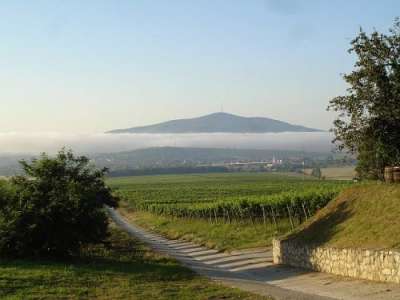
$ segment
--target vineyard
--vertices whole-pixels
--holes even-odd
[[[343,189],[348,186],[350,182],[312,180],[307,177],[282,175],[263,173],[234,173],[232,174],[204,174],[157,176],[130,177],[109,180],[110,185],[118,190],[122,197],[127,200],[132,208],[139,211],[144,211],[159,215],[179,218],[194,219],[203,219],[213,224],[238,222],[271,224],[278,227],[281,221],[289,222],[292,228],[311,217],[317,210],[323,207]]]

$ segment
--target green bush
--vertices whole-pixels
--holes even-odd
[[[13,256],[64,256],[77,253],[83,244],[102,242],[107,236],[108,220],[104,205],[116,207],[118,202],[104,182],[105,170],[99,170],[90,165],[89,159],[85,157],[75,157],[71,151],[62,150],[53,159],[45,154],[30,162],[20,161],[26,175],[13,177],[9,182],[0,182],[0,255]]]

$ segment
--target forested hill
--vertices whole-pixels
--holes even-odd
[[[289,124],[289,123],[262,117],[244,117],[221,112],[195,118],[174,120],[147,126],[113,130],[106,133],[216,133],[220,132],[233,133],[267,133],[290,132],[315,132],[320,130],[297,125]]]
[[[277,159],[286,159],[294,157],[314,159],[328,159],[332,153],[307,153],[299,151],[271,150],[241,149],[202,148],[165,147],[155,147],[124,152],[96,154],[90,156],[98,166],[104,166],[114,170],[122,168],[136,168],[159,167],[165,167],[185,165],[207,165],[217,163],[245,161],[260,161],[271,160],[275,157]]]

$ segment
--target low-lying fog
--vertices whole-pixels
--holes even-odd
[[[277,133],[255,134],[236,134],[224,133],[202,134],[91,134],[40,133],[0,133],[0,153],[32,153],[47,152],[52,153],[63,147],[70,148],[79,153],[97,153],[126,151],[141,148],[166,146],[183,147],[202,147],[231,148],[264,149],[299,150],[310,152],[323,152],[332,150],[332,134],[327,132],[314,132],[310,133]]]

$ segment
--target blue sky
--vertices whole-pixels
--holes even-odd
[[[254,0],[140,1],[0,1],[0,101],[2,112],[0,132],[21,131],[100,132],[111,129],[143,125],[175,118],[192,117],[218,111],[223,107],[224,111],[249,116],[264,116],[304,125],[326,129],[330,127],[334,115],[325,111],[329,99],[344,93],[346,87],[339,74],[350,71],[355,59],[347,53],[350,42],[361,26],[368,31],[375,29],[386,31],[400,11],[400,1],[324,1]]]

